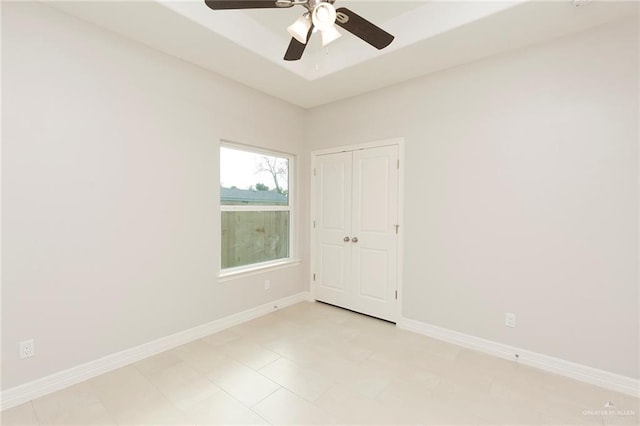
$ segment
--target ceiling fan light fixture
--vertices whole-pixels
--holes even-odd
[[[314,27],[318,28],[318,30],[323,31],[333,27],[335,23],[336,17],[336,11],[333,5],[329,3],[323,2],[315,6],[312,12],[312,20]]]
[[[308,13],[307,13],[297,19],[294,23],[287,28],[287,30],[291,36],[301,43],[306,44],[308,32],[311,26],[311,21]]]
[[[349,9],[345,7],[335,8],[332,4],[337,0],[204,0],[205,5],[214,11],[221,10],[265,9],[289,8],[297,5],[303,6],[306,10],[303,16],[299,18],[291,25],[287,27],[288,32],[292,37],[283,58],[286,61],[296,61],[300,59],[306,48],[312,31],[321,33],[323,47],[342,36],[336,27],[338,26],[379,50],[384,49],[394,40],[394,36],[385,31]],[[596,1],[594,0],[566,0],[577,2]]]
[[[322,44],[323,47],[342,36],[341,35],[341,33],[336,29],[335,25],[329,28],[324,30],[321,32]]]

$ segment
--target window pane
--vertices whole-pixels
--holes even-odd
[[[222,215],[222,265],[223,269],[280,259],[289,258],[289,211],[229,212],[224,211]]]
[[[287,158],[251,152],[225,147],[221,147],[220,155],[221,167],[221,186],[220,197],[221,205],[288,205],[289,163]]]

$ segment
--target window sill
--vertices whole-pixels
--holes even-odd
[[[283,269],[300,265],[300,259],[286,259],[286,260],[253,265],[247,267],[231,268],[222,272],[218,276],[218,283],[226,282],[271,271]]]

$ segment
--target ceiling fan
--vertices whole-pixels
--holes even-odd
[[[205,0],[205,5],[214,10],[276,8],[289,8],[299,4],[308,10],[287,29],[292,38],[283,60],[293,61],[301,58],[311,34],[316,30],[320,32],[324,46],[342,36],[335,27],[336,24],[378,49],[383,49],[393,41],[395,37],[348,9],[343,7],[337,9],[333,6],[334,0]]]

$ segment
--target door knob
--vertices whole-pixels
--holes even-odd
[[[347,236],[345,236],[343,240],[345,241],[343,242],[349,242],[350,240],[351,239]]]
[[[358,242],[358,238],[357,237],[353,237],[352,240],[353,243],[357,243]]]

